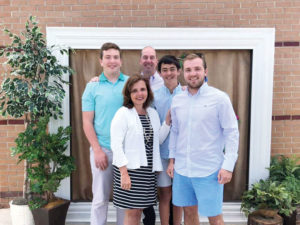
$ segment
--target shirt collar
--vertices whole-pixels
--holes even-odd
[[[172,95],[175,94],[182,89],[181,84],[180,86],[180,82],[175,89],[173,91]],[[171,94],[169,89],[164,85],[163,86],[163,87],[165,91],[166,94]]]
[[[157,76],[158,75],[159,75],[157,71],[155,71],[155,73],[149,77],[149,80],[154,80]],[[141,72],[141,75],[144,76],[143,72]]]
[[[104,74],[103,72],[102,72],[99,79],[99,82],[103,82],[107,81],[110,82]],[[123,74],[121,71],[120,74],[118,78],[118,80],[124,81],[124,79],[125,79]]]
[[[208,87],[208,86],[207,82],[204,82],[198,90],[196,94],[193,96],[198,96],[204,93],[205,91]],[[187,94],[191,96],[192,96],[189,92],[187,87]]]
[[[155,73],[149,78],[153,80],[151,81],[155,80],[155,78],[159,75],[157,71],[155,71]]]

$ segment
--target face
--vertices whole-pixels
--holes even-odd
[[[154,49],[150,47],[148,47],[142,50],[142,54],[140,60],[140,64],[142,71],[144,75],[148,75],[150,76],[154,74],[156,70],[156,68],[158,61],[156,55],[156,53]]]
[[[100,59],[100,63],[103,68],[103,70],[104,74],[111,75],[116,74],[117,76],[120,72],[120,69],[122,64],[119,51],[115,49],[109,49],[103,51],[103,57],[104,58]]]
[[[147,99],[148,93],[146,85],[144,81],[142,80],[139,81],[133,85],[133,86],[130,93],[130,97],[135,107],[139,106],[143,106],[143,105]]]
[[[190,90],[197,90],[201,87],[204,82],[205,77],[207,73],[207,69],[206,71],[203,66],[203,62],[201,58],[197,58],[190,60],[186,60],[184,63],[184,78]]]
[[[178,70],[176,66],[173,64],[166,64],[162,63],[161,68],[160,76],[163,78],[165,84],[176,83],[177,85],[178,81],[178,77],[180,74],[180,69]]]

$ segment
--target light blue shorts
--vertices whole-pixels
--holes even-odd
[[[167,175],[166,171],[168,167],[169,160],[167,159],[161,159],[163,168],[163,171],[160,172],[157,177],[157,186],[160,187],[170,187],[172,185],[172,181],[171,178]]]
[[[190,178],[185,176],[180,175],[174,171],[173,188],[172,190],[173,194],[173,204],[181,207],[198,205],[198,211],[201,216],[205,216],[210,217],[216,216],[222,213],[223,193],[224,184],[219,184],[217,179],[218,171],[206,177],[194,177]]]

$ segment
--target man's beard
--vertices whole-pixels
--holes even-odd
[[[201,80],[199,83],[191,84],[192,83],[187,83],[187,86],[191,89],[198,89],[203,85],[204,81],[205,80]]]

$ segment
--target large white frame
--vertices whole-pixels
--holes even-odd
[[[141,49],[145,46],[151,45],[156,49],[247,49],[252,50],[253,54],[252,63],[251,108],[250,143],[249,168],[249,185],[268,176],[268,170],[266,170],[270,163],[271,129],[272,105],[273,81],[275,28],[94,28],[72,27],[47,27],[47,45],[50,46],[56,44],[62,46],[70,47],[74,49],[99,49],[102,44],[108,41],[116,43],[123,49]],[[60,121],[51,121],[50,126],[50,130],[54,130],[57,126],[62,125],[66,126],[70,124],[69,91],[66,87],[66,97],[64,101],[64,119]],[[67,179],[62,182],[58,195],[65,198],[70,199],[70,179]],[[69,56],[62,56],[57,52],[55,53],[62,65],[69,65]]]

